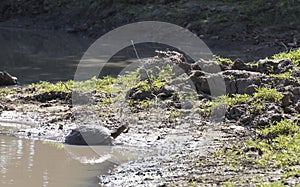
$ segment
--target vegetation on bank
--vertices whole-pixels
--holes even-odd
[[[283,52],[273,55],[272,58],[273,59],[279,60],[284,59],[289,59],[295,64],[299,64],[300,62],[300,48],[296,48],[298,49],[294,49],[287,51],[289,52]]]
[[[109,76],[107,76],[100,79],[94,77],[89,80],[83,81],[76,81],[70,80],[66,82],[64,82],[60,81],[56,83],[52,83],[45,81],[43,81],[29,85],[28,89],[32,89],[36,92],[46,92],[55,91],[62,92],[83,91],[92,91],[90,90],[107,91],[107,92],[111,91],[111,87],[110,87],[116,80],[116,79]]]

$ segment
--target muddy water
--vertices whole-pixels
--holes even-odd
[[[99,186],[98,176],[105,174],[115,165],[129,160],[134,159],[134,155],[122,150],[120,147],[112,149],[112,147],[102,146],[97,146],[92,148],[84,146],[69,146],[59,143],[35,140],[19,139],[9,136],[0,135],[0,187],[18,187],[22,186],[39,187],[95,187]]]
[[[40,141],[20,139],[17,139],[13,137],[5,136],[1,136],[0,139],[0,186],[11,187],[29,186],[34,187],[57,187],[61,186],[78,187],[93,187],[98,186],[98,175],[105,174],[110,166],[111,168],[113,163],[107,162],[96,164],[83,164],[73,158],[72,155],[68,153],[67,149],[60,144],[56,143],[47,143]]]

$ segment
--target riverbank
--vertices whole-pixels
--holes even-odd
[[[214,63],[203,64],[207,67],[217,63],[222,71],[215,73],[206,72],[198,64],[187,64],[180,54],[172,52],[160,52],[159,57],[152,58],[145,61],[151,73],[152,81],[142,72],[146,71],[141,69],[122,75],[117,78],[106,77],[102,79],[94,78],[85,82],[75,82],[71,81],[54,83],[43,82],[26,86],[20,86],[1,88],[1,124],[5,121],[15,121],[14,124],[21,122],[24,126],[10,131],[17,137],[26,138],[49,139],[63,142],[65,137],[72,129],[81,125],[102,125],[112,130],[121,124],[129,123],[129,130],[116,139],[115,143],[134,147],[148,155],[134,161],[120,165],[111,171],[110,175],[100,177],[102,186],[110,186],[123,184],[132,185],[193,186],[204,185],[234,185],[243,186],[267,184],[271,185],[276,184],[294,186],[299,183],[299,134],[300,91],[299,72],[299,49],[287,53],[282,53],[275,55],[270,59],[261,60],[255,63],[247,63],[220,58]],[[209,83],[219,76],[223,78],[227,94],[214,98],[210,97]],[[182,83],[190,89],[182,89]],[[177,71],[176,67],[182,67],[181,71]],[[160,71],[155,70],[159,67]]]

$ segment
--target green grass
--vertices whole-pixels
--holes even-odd
[[[288,78],[292,78],[291,72],[289,71],[288,71],[284,73],[274,74],[269,74],[269,76],[273,77],[282,78],[280,79]]]
[[[34,83],[29,86],[29,88],[34,89],[38,92],[44,92],[59,91],[64,92],[81,91],[89,91],[93,90],[100,91],[107,91],[107,92],[111,91],[111,87],[114,82],[115,82],[115,78],[113,78],[108,76],[101,79],[94,77],[89,80],[83,81],[76,81],[70,80],[66,82],[64,82],[60,81],[55,83],[51,83],[46,81],[42,81],[37,83]]]
[[[17,93],[13,88],[3,87],[4,88],[0,88],[0,96],[3,97],[10,95],[13,95]]]
[[[51,83],[46,81],[39,81],[41,82],[31,84],[29,87],[29,88],[33,89],[38,92],[45,92],[56,91],[60,91],[65,92],[74,90],[73,89],[73,81],[69,81],[64,83],[64,82]]]
[[[257,132],[262,138],[247,141],[248,146],[253,147],[260,149],[263,153],[262,157],[256,162],[263,166],[284,167],[288,166],[299,165],[300,163],[300,128],[295,121],[283,120],[282,121],[272,124],[268,127],[258,130]]]
[[[150,91],[154,93],[158,91],[161,87],[175,79],[175,76],[173,68],[171,65],[167,64],[168,65],[160,66],[162,67],[157,66],[146,68],[148,69],[139,68],[136,70],[131,72],[127,72],[123,75],[119,75],[116,80],[114,85],[113,83],[112,87],[112,91],[115,92],[124,92],[124,93],[133,88],[135,88],[139,91]]]
[[[277,137],[280,135],[293,135],[297,133],[300,129],[300,128],[297,124],[297,123],[291,121],[283,120],[282,122],[270,124],[270,126],[266,128],[264,128],[258,131],[259,133],[260,134],[265,136],[266,137]]]
[[[226,105],[230,108],[235,105],[243,103],[247,103],[249,104],[248,109],[252,112],[250,113],[255,113],[263,109],[264,109],[265,104],[269,102],[274,102],[279,103],[283,97],[283,94],[275,89],[271,88],[270,88],[261,87],[256,89],[256,91],[253,96],[246,94],[232,94],[231,96],[227,95],[223,95],[218,97],[210,103],[209,101],[205,106],[203,104],[202,108],[206,107],[207,108],[208,108],[207,112],[211,112],[211,108],[217,107],[221,105]]]
[[[253,97],[256,99],[262,99],[264,101],[271,101],[278,102],[283,98],[283,94],[275,89],[276,88],[269,88],[261,87],[256,90],[256,92]]]
[[[268,183],[261,182],[255,186],[259,187],[281,187],[286,186],[288,185],[284,185],[284,182],[280,180],[281,181],[271,182],[266,182]]]
[[[272,59],[279,60],[286,59],[290,59],[293,63],[297,65],[298,63],[299,65],[300,55],[300,48],[296,48],[298,49],[292,49],[288,52],[287,53],[285,52],[279,53],[272,56]]]
[[[234,94],[231,96],[227,95],[223,95],[216,98],[215,101],[214,100],[216,107],[219,104],[224,104],[229,106],[230,107],[235,105],[241,103],[248,101],[253,97],[247,94]]]
[[[234,64],[234,63],[231,59],[227,58],[219,57],[221,56],[214,55],[215,59],[216,59],[218,64]]]
[[[244,142],[233,145],[227,147],[217,151],[215,154],[216,157],[224,157],[226,163],[230,165],[234,165],[238,167],[244,163],[253,163],[247,166],[257,168],[263,171],[274,171],[274,169],[280,169],[282,170],[280,179],[278,181],[270,182],[266,182],[263,178],[257,181],[255,181],[258,186],[283,186],[285,180],[289,177],[299,176],[300,172],[299,168],[300,164],[300,127],[297,121],[294,121],[285,119],[279,122],[273,123],[266,127],[261,128],[256,131],[258,136],[254,139],[250,139]],[[260,151],[255,158],[249,155],[249,153],[254,152]]]

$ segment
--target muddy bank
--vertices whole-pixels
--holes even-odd
[[[284,53],[276,55],[271,59],[261,60],[256,63],[247,63],[220,58],[215,62],[200,61],[193,64],[188,64],[179,52],[159,52],[157,57],[145,60],[145,65],[151,76],[147,76],[144,69],[140,69],[116,78],[92,79],[82,83],[67,82],[49,83],[44,82],[28,86],[5,88],[1,89],[1,124],[6,123],[14,124],[20,121],[24,126],[11,129],[10,133],[19,137],[28,138],[49,139],[63,142],[66,135],[73,129],[82,125],[100,125],[112,130],[124,123],[129,124],[129,128],[116,139],[114,143],[134,147],[145,155],[134,161],[123,164],[111,171],[109,175],[100,176],[102,186],[110,186],[123,184],[144,186],[151,185],[175,186],[204,185],[220,185],[230,181],[246,186],[261,183],[251,179],[259,177],[269,182],[274,180],[270,175],[280,177],[279,168],[273,167],[267,168],[252,167],[253,162],[245,162],[240,169],[231,169],[225,158],[213,154],[227,145],[234,145],[257,135],[255,129],[267,127],[271,124],[285,120],[290,120],[299,124],[299,104],[300,94],[298,49],[288,54]],[[258,157],[267,154],[257,148],[243,149],[246,154],[258,153]],[[224,88],[224,95],[213,96],[212,82],[217,88]],[[272,139],[275,135],[261,134],[257,137],[268,140]],[[291,180],[298,181],[297,174]],[[213,71],[215,67],[219,67],[220,71]],[[286,181],[290,186],[294,182]],[[298,164],[290,163],[292,167]],[[219,87],[218,84],[225,86]],[[241,176],[244,180],[240,181]]]
[[[180,60],[176,53],[163,53],[185,70],[195,85],[197,92],[201,95],[203,104],[202,109],[197,111],[201,114],[200,120],[193,125],[187,125],[183,120],[177,127],[178,131],[172,142],[166,141],[162,143],[170,148],[157,145],[159,150],[154,155],[124,164],[112,171],[110,176],[101,176],[101,184],[105,186],[111,186],[124,184],[129,186],[134,185],[146,186],[150,185],[161,186],[194,186],[203,185],[207,186],[222,185],[228,183],[243,186],[256,185],[276,181],[280,179],[287,185],[294,186],[300,178],[296,175],[281,179],[284,172],[280,175],[281,168],[272,167],[265,168],[242,159],[242,163],[227,160],[226,153],[215,155],[216,150],[221,150],[228,145],[232,145],[231,149],[242,149],[246,155],[257,154],[261,156],[265,154],[258,148],[248,148],[238,147],[238,142],[242,142],[254,136],[269,140],[270,136],[264,134],[258,135],[254,133],[257,128],[263,128],[284,120],[294,121],[299,126],[299,85],[299,60],[294,61],[287,59],[262,60],[254,64],[246,64],[240,61],[232,62],[223,60],[220,64],[222,71],[216,74],[203,71],[203,65],[195,64],[190,65]],[[209,104],[210,96],[209,82],[214,82],[218,74],[224,79],[227,95],[219,97]],[[223,120],[221,123],[209,122],[216,109]],[[222,117],[222,109],[225,109],[225,115]],[[297,168],[297,163],[289,163]],[[205,66],[213,66],[211,63]],[[170,138],[167,134],[166,139]],[[239,152],[237,154],[244,154]]]

